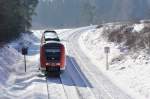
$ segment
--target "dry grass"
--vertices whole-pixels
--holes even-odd
[[[150,49],[150,23],[144,23],[144,28],[139,32],[133,31],[135,23],[134,25],[134,23],[130,24],[132,23],[128,24],[118,25],[112,26],[106,25],[105,28],[103,35],[104,36],[106,37],[109,42],[121,43],[124,45],[122,46],[126,46],[131,50],[132,50],[136,51],[142,49]]]

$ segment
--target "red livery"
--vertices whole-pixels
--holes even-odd
[[[41,40],[40,53],[40,63],[41,67],[39,68],[43,71],[50,72],[59,72],[60,74],[60,71],[64,71],[65,69],[65,48],[64,46],[60,41],[55,31],[45,31],[42,36]]]

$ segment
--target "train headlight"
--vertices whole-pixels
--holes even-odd
[[[46,65],[50,65],[50,63],[46,63]]]
[[[60,65],[60,63],[56,63],[56,65]]]

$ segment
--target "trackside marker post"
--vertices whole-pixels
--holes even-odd
[[[22,50],[22,55],[24,55],[24,59],[25,69],[25,73],[26,71],[26,56],[28,53],[28,47],[23,47]]]
[[[109,70],[108,57],[109,52],[110,54],[110,47],[104,47],[104,51],[106,55],[106,70]]]

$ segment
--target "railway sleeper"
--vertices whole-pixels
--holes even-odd
[[[52,76],[57,77],[55,76],[59,77],[61,72],[60,69],[60,67],[47,67],[45,72],[45,76]]]

